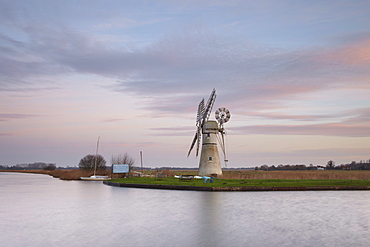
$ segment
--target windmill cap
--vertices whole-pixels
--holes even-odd
[[[218,131],[218,125],[217,121],[211,120],[210,120],[206,122],[205,123],[203,126],[203,132],[206,133],[214,133],[212,132],[217,133]]]

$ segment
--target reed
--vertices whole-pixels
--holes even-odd
[[[4,170],[0,171],[1,172],[10,172],[27,173],[40,174],[44,174],[49,175],[62,180],[77,180],[81,178],[79,177],[85,177],[93,175],[93,172],[87,172],[84,170],[77,169],[65,170],[57,170],[59,169],[51,171],[43,170]],[[106,175],[110,176],[110,171],[105,171],[103,172],[99,172],[99,175]]]
[[[350,171],[338,170],[322,170],[310,171],[306,170],[296,171],[251,171],[240,170],[236,171],[224,171],[222,177],[225,179],[288,179],[292,180],[307,179],[336,179],[359,180],[370,180],[370,171],[366,171],[354,170]]]

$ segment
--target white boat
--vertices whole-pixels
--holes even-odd
[[[80,177],[81,180],[94,181],[102,181],[110,179],[108,176],[106,176],[96,175],[97,161],[97,156],[98,152],[99,142],[100,137],[98,137],[96,152],[95,159],[94,174],[92,176],[88,177]]]
[[[93,175],[89,177],[80,177],[81,180],[98,181],[101,181],[109,179],[109,178],[110,177],[106,176]]]

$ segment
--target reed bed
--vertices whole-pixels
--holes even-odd
[[[27,173],[40,174],[44,174],[52,176],[56,178],[60,178],[62,180],[77,180],[81,178],[79,177],[87,177],[93,175],[93,172],[87,172],[83,170],[78,169],[64,170],[57,170],[59,169],[51,171],[43,170],[3,170],[0,172],[10,172]],[[106,175],[110,176],[110,171],[105,171],[103,172],[99,172],[98,175]]]
[[[245,171],[242,170],[238,171],[224,171],[222,178],[229,179],[288,179],[292,180],[307,179],[335,179],[358,180],[370,180],[370,171],[366,171],[354,170],[350,171],[338,170],[322,170],[310,171],[306,170],[298,171]]]
[[[230,179],[288,179],[292,180],[305,179],[336,179],[359,180],[370,180],[370,170],[316,170],[312,171],[308,170],[272,171],[268,171],[242,170],[224,170],[223,175],[219,178]],[[197,175],[197,170],[171,170],[170,174],[182,175],[186,174],[193,175]]]

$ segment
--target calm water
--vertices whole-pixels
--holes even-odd
[[[0,173],[0,246],[167,246],[340,246],[370,246],[370,191],[326,191],[304,192],[201,192],[154,190],[109,187],[99,182],[75,181],[63,181],[44,175],[5,173]]]

